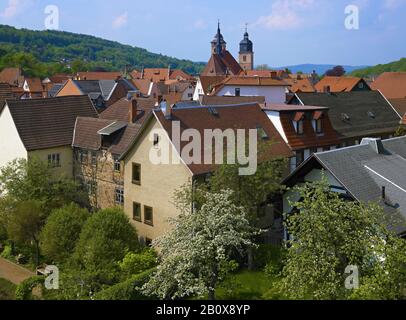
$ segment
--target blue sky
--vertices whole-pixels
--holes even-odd
[[[52,4],[59,8],[59,22],[61,30],[93,35],[148,49],[149,51],[197,61],[207,61],[210,54],[209,43],[215,34],[217,19],[221,20],[223,34],[231,52],[236,55],[238,51],[238,44],[243,35],[245,23],[249,23],[249,32],[254,44],[256,63],[280,66],[306,63],[329,64],[371,65],[393,61],[406,56],[406,43],[404,33],[406,29],[406,0],[221,0],[153,0],[147,1],[129,0],[0,0],[0,23],[14,26],[39,30],[44,29],[45,7]],[[346,30],[344,23],[346,18],[345,7],[352,4],[359,8],[359,30]]]

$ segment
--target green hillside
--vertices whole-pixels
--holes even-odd
[[[197,63],[187,60],[181,60],[159,54],[150,53],[146,50],[91,36],[57,31],[35,31],[24,29],[18,29],[4,25],[0,25],[0,69],[12,66],[21,67],[27,75],[44,77],[53,73],[102,70],[111,71],[123,70],[126,65],[139,69],[143,67],[167,67],[178,68],[192,74],[200,72],[205,64]]]
[[[398,61],[386,64],[380,64],[376,66],[358,70],[352,72],[352,75],[360,77],[362,77],[378,75],[384,72],[406,72],[406,58],[403,58]]]

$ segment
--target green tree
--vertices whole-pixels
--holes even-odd
[[[405,258],[405,246],[403,241],[390,232],[387,226],[402,222],[396,219],[389,221],[382,208],[376,204],[364,204],[342,199],[339,194],[330,191],[327,181],[323,181],[298,187],[294,191],[300,201],[290,204],[296,209],[298,213],[290,215],[287,220],[287,229],[292,239],[288,244],[286,264],[283,271],[284,279],[284,288],[292,298],[305,299],[345,299],[350,298],[358,292],[345,289],[345,281],[349,275],[346,271],[347,266],[357,266],[361,277],[361,284],[365,284],[363,296],[374,287],[370,285],[375,279],[379,283],[387,283],[386,288],[392,292],[384,295],[399,297],[405,289],[406,279],[404,274]],[[392,283],[389,279],[401,282]],[[400,272],[403,266],[403,274]]]
[[[42,206],[39,202],[32,200],[18,203],[11,213],[7,228],[7,232],[9,236],[13,241],[26,245],[30,245],[34,242],[35,254],[35,264],[39,266],[40,255],[39,236],[43,221]]]
[[[234,265],[230,259],[230,253],[234,250],[241,251],[246,246],[252,245],[251,240],[253,231],[248,222],[244,208],[236,206],[232,200],[233,192],[229,190],[217,193],[203,192],[204,204],[192,212],[192,202],[185,206],[187,199],[178,203],[181,214],[175,219],[171,220],[173,229],[153,242],[153,246],[160,249],[161,261],[156,273],[144,287],[144,291],[147,296],[157,296],[161,298],[168,298],[175,299],[187,297],[193,295],[201,296],[208,295],[209,299],[215,300],[215,289],[219,282]]]
[[[406,136],[406,127],[403,125],[399,126],[399,127],[395,133],[395,137],[397,137]]]
[[[145,248],[142,252],[138,253],[130,252],[124,257],[123,261],[119,263],[120,270],[122,271],[124,277],[127,277],[139,274],[145,271],[149,270],[153,268],[157,265],[157,259],[158,261],[157,253],[151,248]]]
[[[99,211],[93,215],[88,219],[81,232],[73,257],[75,267],[92,274],[102,282],[106,282],[113,281],[117,275],[118,269],[118,262],[122,261],[128,252],[137,252],[140,248],[136,231],[130,223],[128,218],[120,208],[113,208]]]
[[[44,227],[41,232],[40,241],[42,252],[49,260],[49,262],[63,263],[68,259],[73,252],[80,235],[82,229],[85,223],[90,216],[89,212],[75,204],[71,204],[59,209],[54,210],[48,218]]]

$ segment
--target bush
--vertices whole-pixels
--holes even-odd
[[[119,263],[120,268],[124,275],[127,276],[135,275],[139,274],[156,266],[157,264],[157,255],[155,251],[151,248],[146,248],[140,253],[136,253],[130,252],[124,257],[123,261]]]
[[[126,254],[129,252],[139,251],[140,247],[136,231],[130,223],[128,218],[120,208],[113,208],[100,211],[91,216],[87,221],[83,228],[73,256],[73,264],[75,269],[86,271],[86,273],[91,274],[96,278],[98,278],[100,283],[110,283],[115,280],[117,271],[119,271],[118,263],[123,260]]]
[[[268,268],[266,269],[274,268],[277,270],[281,271],[283,267],[283,259],[285,255],[285,250],[283,247],[266,244],[262,244],[255,250],[254,255],[254,264],[256,268],[261,269]]]
[[[11,260],[15,258],[14,257],[12,254],[12,247],[10,245],[6,245],[4,248],[4,249],[0,256],[5,259]]]
[[[34,300],[34,298],[32,294],[32,290],[36,287],[40,285],[43,285],[45,278],[44,276],[35,276],[25,280],[20,284],[17,287],[15,293],[15,299],[18,300]]]
[[[137,275],[125,281],[101,291],[94,296],[95,300],[131,300],[145,300],[152,297],[147,297],[142,293],[141,289],[144,284],[148,282],[151,276],[155,269],[152,269]]]
[[[40,236],[41,242],[41,248],[43,253],[49,260],[49,262],[55,263],[60,263],[66,261],[69,256],[73,253],[76,244],[79,238],[81,230],[86,221],[90,216],[89,212],[85,209],[80,208],[78,205],[71,204],[60,209],[53,211],[50,216],[49,216]]]

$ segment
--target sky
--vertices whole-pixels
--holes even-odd
[[[255,51],[255,63],[275,67],[308,63],[321,64],[372,65],[394,61],[406,56],[406,40],[404,35],[406,28],[406,0],[154,0],[147,1],[133,0],[0,0],[0,23],[28,29],[44,30],[47,17],[46,8],[50,5],[56,6],[59,13],[59,30],[92,35],[147,49],[152,52],[160,53],[174,57],[206,62],[210,55],[210,43],[216,32],[218,19],[220,19],[222,32],[230,52],[237,57],[239,43],[242,39],[246,23]]]

